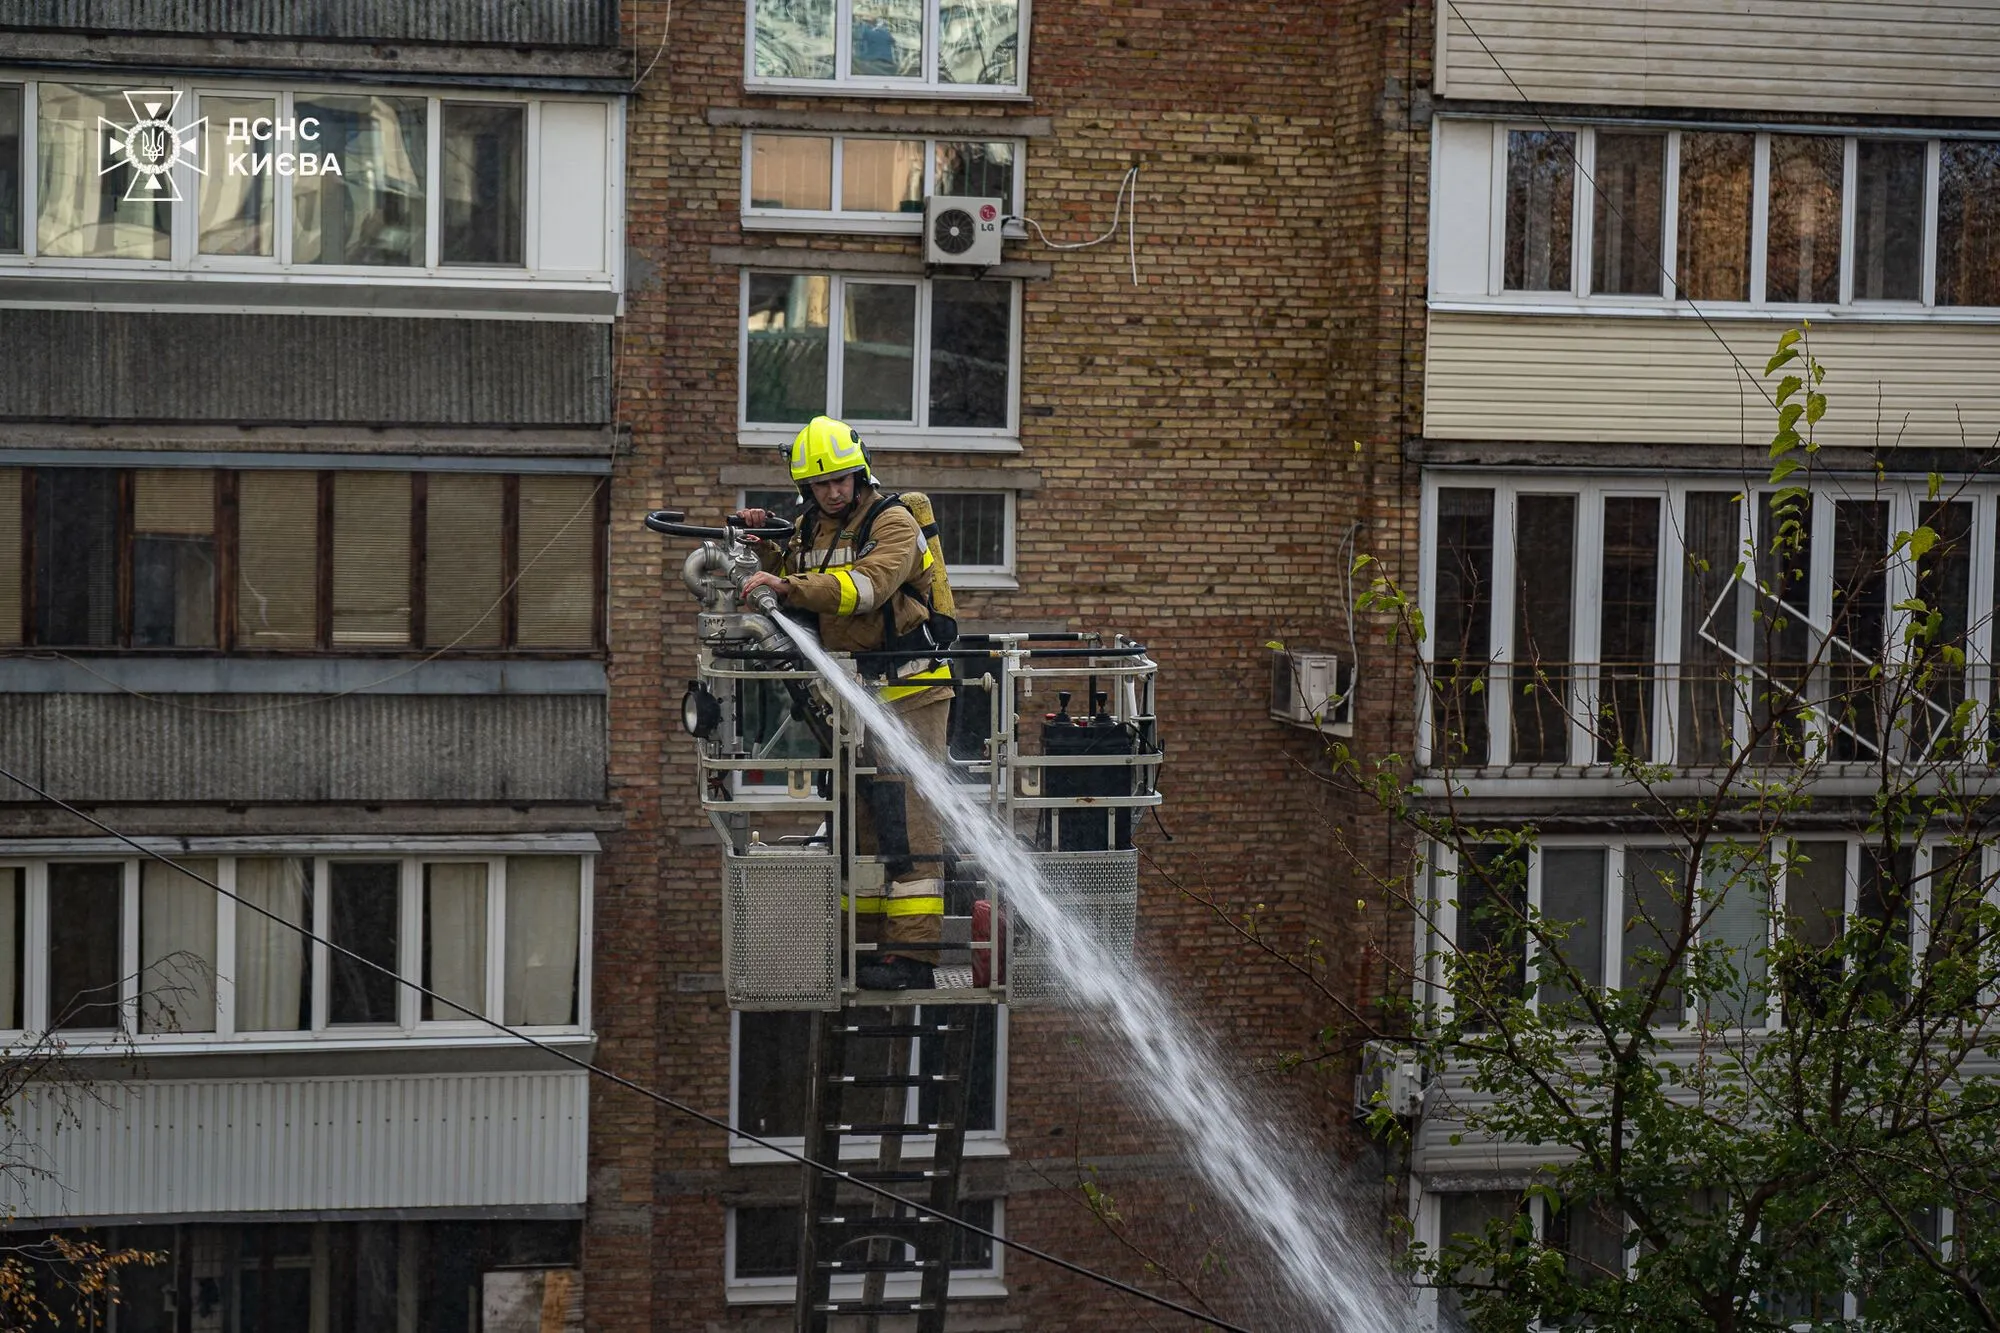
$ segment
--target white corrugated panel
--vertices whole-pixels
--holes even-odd
[[[577,1071],[102,1083],[67,1089],[36,1084],[14,1104],[9,1154],[46,1170],[46,1176],[23,1180],[22,1218],[63,1218],[304,1210],[575,1205],[584,1201],[587,1134],[587,1074]]]
[[[1950,4],[1913,4],[1903,0],[1572,0],[1439,0],[1443,55],[1436,83],[1440,96],[1514,103],[1533,101],[1907,115],[1990,115],[1991,89],[2000,78],[2000,5],[1988,0]]]
[[[1797,321],[1716,319],[1714,332],[1693,318],[1528,315],[1434,312],[1429,321],[1424,434],[1435,439],[1769,445],[1777,415],[1763,395],[1776,384],[1762,373],[1781,333]],[[1827,368],[1828,413],[1817,429],[1819,443],[1836,446],[1982,447],[2000,432],[2000,379],[1990,373],[2000,357],[2000,326],[1953,324],[1815,322],[1811,352]]]

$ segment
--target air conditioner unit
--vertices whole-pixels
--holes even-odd
[[[1270,716],[1276,720],[1341,736],[1352,736],[1353,667],[1330,654],[1273,649],[1271,669]]]
[[[986,267],[1001,263],[1004,200],[996,198],[946,196],[927,196],[925,200],[925,260],[927,264]]]
[[[1409,1049],[1389,1042],[1371,1041],[1363,1045],[1360,1067],[1355,1079],[1353,1114],[1359,1120],[1374,1111],[1378,1095],[1399,1120],[1413,1120],[1421,1114],[1424,1095],[1422,1067]]]

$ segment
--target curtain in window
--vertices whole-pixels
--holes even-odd
[[[236,894],[246,902],[274,914],[276,921],[248,908],[238,908],[236,934],[236,1027],[238,1031],[291,1031],[309,1027],[307,943],[299,932],[311,926],[311,888],[306,861],[296,858],[240,858],[236,864]]]
[[[520,573],[517,589],[517,646],[532,648],[588,648],[593,644],[594,626],[596,533],[598,525],[595,497],[601,483],[593,477],[527,476],[520,479],[519,553]]]
[[[842,211],[879,212],[922,211],[922,183],[926,141],[849,138],[843,144]]]
[[[751,137],[752,153],[750,207],[761,208],[826,211],[832,208],[832,164],[834,139],[827,137],[758,134]]]
[[[579,929],[580,862],[576,857],[530,856],[508,858],[504,1022],[521,1025],[567,1024],[576,1021],[576,993]]]
[[[209,1032],[215,1029],[216,925],[216,892],[201,880],[215,881],[219,864],[213,860],[191,860],[183,862],[192,875],[153,861],[142,865],[140,1019],[142,1032]]]
[[[425,1021],[463,1021],[486,1012],[485,1000],[487,953],[487,866],[482,863],[434,863],[425,865],[424,934],[424,984],[450,1004],[425,996],[422,1000]],[[451,1007],[461,1005],[469,1014]]]

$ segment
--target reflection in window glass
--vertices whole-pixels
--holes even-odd
[[[420,97],[322,97],[295,101],[297,119],[317,118],[318,139],[305,145],[337,156],[344,174],[293,177],[294,263],[421,266],[426,258],[427,101]]]
[[[1019,0],[943,0],[939,7],[939,81],[945,83],[995,85],[1018,84]]]
[[[0,86],[0,252],[19,253],[22,248],[21,210],[23,173],[21,132],[22,110],[22,88]]]
[[[253,149],[269,149],[269,144],[248,146],[226,142],[231,121],[275,118],[276,99],[202,96],[199,111],[205,119],[202,163],[208,168],[199,185],[199,250],[201,254],[270,257],[274,254],[276,172],[269,170],[253,173],[247,169]]]
[[[849,420],[909,421],[913,419],[917,287],[913,286],[849,282],[844,287],[842,413]]]
[[[441,262],[448,264],[520,265],[524,263],[524,142],[526,109],[523,105],[444,103],[441,108],[440,145]]]
[[[241,1032],[305,1030],[310,1027],[311,947],[302,932],[311,928],[313,919],[311,875],[308,863],[300,858],[243,858],[235,860],[235,892],[245,905],[236,909],[235,1026]]]
[[[1001,198],[1010,209],[1015,198],[1017,145],[1005,142],[962,142],[942,141],[935,145],[935,193],[940,195]]]
[[[835,71],[835,0],[755,0],[753,12],[755,73],[760,78],[832,79]]]
[[[764,275],[750,276],[747,327],[746,417],[752,422],[803,423],[826,410],[828,328],[830,313],[830,281],[826,276]]]
[[[931,284],[929,379],[929,425],[936,427],[1002,428],[1008,425],[1011,399],[1009,375],[1013,286],[1008,282],[944,281]]]
[[[922,62],[925,0],[852,0],[850,70],[855,78],[922,78]]]
[[[1754,136],[1749,134],[1686,132],[1681,135],[1679,178],[1678,262],[1676,272],[1680,295],[1694,301],[1748,301],[1754,179]]]
[[[335,646],[405,646],[410,639],[411,474],[342,471],[335,474],[334,490],[332,598],[332,641]]]
[[[755,208],[826,211],[832,208],[832,170],[833,142],[832,138],[792,135],[752,134],[750,207]]]
[[[215,475],[206,469],[152,469],[135,471],[132,550],[132,639],[134,646],[216,646],[216,604]]]
[[[1657,296],[1661,289],[1661,248],[1666,135],[1599,131],[1596,136],[1596,192],[1591,291],[1598,293]]]
[[[1517,562],[1514,637],[1512,758],[1517,762],[1564,763],[1569,757],[1571,719],[1569,692],[1574,592],[1576,497],[1570,494],[1522,495],[1516,499],[1515,550],[1535,552],[1533,561]]]
[[[422,1018],[426,1021],[463,1022],[484,1014],[487,966],[487,866],[482,862],[428,863],[423,866],[422,939],[422,984],[436,995],[421,996]]]
[[[1599,654],[1601,663],[1599,717],[1594,725],[1599,737],[1599,760],[1611,761],[1620,750],[1642,761],[1648,758],[1651,747],[1656,626],[1658,610],[1661,501],[1655,497],[1612,497],[1604,500],[1602,562],[1600,568],[1601,608]]]
[[[1001,569],[1007,566],[1006,494],[997,492],[944,492],[931,495],[947,570]]]
[[[96,258],[165,259],[170,257],[171,202],[151,197],[142,180],[133,188],[139,173],[119,156],[109,170],[100,171],[101,159],[109,156],[97,130],[100,118],[129,126],[134,114],[118,89],[82,88],[43,81],[39,86],[37,133],[37,248],[43,256]],[[160,147],[161,153],[172,153],[171,143]]]
[[[398,947],[400,936],[399,884],[400,862],[335,863],[331,866],[330,939],[360,958],[329,950],[329,1022],[336,1024],[395,1023],[398,1019]]]
[[[1670,951],[1685,937],[1684,922],[1686,864],[1682,853],[1672,848],[1631,848],[1626,851],[1621,925],[1622,953],[1621,988],[1641,995],[1649,993],[1670,961]],[[1682,1000],[1679,987],[1670,984],[1662,989],[1660,1002],[1653,1015],[1656,1024],[1671,1025],[1681,1021]]]
[[[922,212],[923,141],[848,138],[843,144],[841,206],[844,211],[871,212]]]
[[[310,471],[249,471],[238,474],[238,522],[236,644],[245,649],[312,648],[317,642],[317,550],[319,527],[319,477]]]
[[[56,646],[110,646],[115,642],[117,626],[116,554],[119,502],[118,474],[114,469],[44,468],[35,473],[34,596],[36,642]]]
[[[1923,238],[1926,144],[1914,141],[1862,140],[1857,145],[1857,182],[1854,237],[1856,250],[1852,296],[1858,300],[1891,300],[1914,301],[1920,299]]]
[[[1608,861],[1603,847],[1548,848],[1541,853],[1541,914],[1552,928],[1567,931],[1553,951],[1567,968],[1549,962],[1540,968],[1540,1003],[1546,1011],[1562,1006],[1563,1019],[1583,1017],[1579,994],[1569,981],[1570,971],[1590,990],[1604,985],[1605,889]]]
[[[503,981],[503,1021],[516,1025],[558,1025],[578,1022],[577,976],[580,926],[580,859],[562,856],[521,856],[508,858],[506,870],[506,969]]]
[[[187,872],[154,861],[142,862],[140,912],[141,967],[139,1007],[142,1032],[212,1032],[216,1025],[216,940],[217,894],[204,880],[215,883],[220,864],[215,859],[182,860]]]
[[[1941,144],[1935,297],[1939,306],[2000,306],[2000,141],[1945,141]]]
[[[1756,850],[1727,848],[1708,856],[1702,871],[1703,909],[1707,916],[1701,927],[1703,940],[1723,947],[1736,983],[1730,990],[1705,997],[1709,1021],[1732,1027],[1758,1026],[1763,1023],[1770,903],[1769,861]]]
[[[1834,135],[1774,135],[1770,139],[1770,183],[1766,299],[1778,303],[1834,303],[1839,297],[1841,231],[1845,141]]]
[[[1489,652],[1492,597],[1495,495],[1491,489],[1447,487],[1438,491],[1438,524],[1435,542],[1435,613],[1432,619],[1430,650],[1435,672],[1434,753],[1439,763],[1484,763],[1488,752],[1484,687]]]
[[[118,1028],[120,1005],[123,864],[111,863],[50,864],[47,869],[49,903],[48,1016],[52,1030]]]
[[[1571,289],[1574,170],[1574,133],[1549,131],[1510,131],[1508,137],[1504,271],[1505,290],[1566,291]]]

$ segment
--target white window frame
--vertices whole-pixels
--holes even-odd
[[[1003,136],[990,137],[933,135],[855,134],[803,130],[749,130],[743,134],[741,173],[741,226],[746,230],[762,230],[857,234],[922,235],[924,212],[849,211],[842,208],[843,166],[846,145],[859,140],[923,143],[923,169],[919,199],[937,194],[937,148],[942,143],[1006,143],[1016,151],[1012,191],[1002,204],[1006,218],[1002,235],[1012,238],[1026,237],[1026,228],[1018,219],[1023,211],[1027,154],[1027,141]],[[830,194],[831,208],[824,210],[759,207],[753,201],[754,141],[760,137],[830,139],[832,143]]]
[[[998,1004],[994,1058],[995,1120],[993,1129],[965,1131],[962,1152],[968,1158],[1004,1158],[1012,1155],[1007,1141],[1010,1020],[1008,1006]],[[739,1121],[741,1088],[741,1013],[730,1011],[730,1036],[728,1120],[733,1127]],[[794,1160],[731,1131],[728,1158],[732,1165],[789,1164]],[[843,1140],[842,1160],[872,1160],[880,1138],[862,1135]],[[905,1159],[928,1159],[935,1151],[935,1136],[911,1135],[902,1140]],[[802,1152],[804,1136],[763,1136],[768,1142]],[[919,1089],[908,1089],[909,1117],[913,1119]],[[911,1068],[914,1073],[920,1052],[912,1043]]]
[[[796,1298],[796,1277],[763,1277],[741,1278],[736,1277],[737,1233],[737,1207],[727,1209],[724,1258],[725,1298],[728,1305],[791,1304]],[[1005,1246],[995,1241],[991,1266],[983,1269],[953,1269],[949,1274],[948,1292],[951,1300],[1002,1298],[1009,1294],[1005,1281]],[[889,1300],[912,1300],[920,1293],[920,1278],[914,1274],[893,1274],[886,1277],[884,1295]],[[862,1276],[835,1277],[831,1292],[835,1299],[857,1299],[862,1292]],[[1005,1197],[993,1198],[993,1233],[1007,1236]]]
[[[293,264],[293,177],[275,176],[273,253],[270,257],[198,254],[200,177],[185,160],[174,169],[173,181],[181,200],[172,204],[171,259],[68,258],[38,255],[37,179],[39,84],[110,86],[99,78],[60,79],[0,69],[0,84],[22,89],[22,250],[0,253],[0,277],[40,271],[77,278],[128,279],[151,276],[173,279],[192,273],[214,281],[279,281],[300,286],[433,284],[520,287],[557,291],[597,291],[622,285],[623,105],[619,99],[551,94],[502,93],[478,89],[399,89],[341,84],[298,86],[258,80],[235,84],[210,78],[144,81],[182,94],[176,120],[184,129],[198,121],[203,97],[255,97],[276,99],[278,121],[295,122],[298,97],[395,96],[426,98],[426,262],[411,266]],[[445,103],[481,102],[523,106],[523,263],[517,266],[441,262],[441,106]],[[596,272],[536,268],[541,230],[540,125],[542,107],[557,102],[605,107],[607,118],[604,269]],[[309,141],[268,141],[246,146],[246,151],[276,152],[311,145]]]
[[[1861,319],[1873,322],[1909,321],[1990,323],[2000,319],[2000,306],[1939,306],[1936,302],[1941,146],[1944,141],[2000,139],[1991,130],[1924,130],[1746,123],[1689,124],[1638,120],[1610,122],[1566,121],[1551,124],[1513,119],[1493,120],[1487,227],[1487,278],[1485,295],[1438,294],[1433,280],[1430,306],[1444,310],[1504,307],[1553,313],[1693,316],[1698,312],[1717,318]],[[1748,300],[1691,302],[1671,296],[1678,263],[1679,171],[1683,135],[1701,132],[1743,133],[1754,136]],[[1832,303],[1796,303],[1767,300],[1771,141],[1774,134],[1834,136],[1843,142],[1844,159],[1839,300]],[[1656,132],[1665,135],[1660,295],[1591,293],[1595,213],[1600,201],[1593,187],[1598,131]],[[1510,131],[1551,131],[1574,134],[1577,168],[1574,179],[1571,283],[1566,291],[1518,291],[1505,289],[1507,150]],[[1861,140],[1915,140],[1925,144],[1925,173],[1918,299],[1912,300],[1857,300],[1854,296],[1858,147]],[[1451,217],[1433,214],[1431,243],[1435,254],[1454,244]]]
[[[750,290],[753,277],[822,277],[829,282],[829,322],[827,334],[827,414],[854,424],[871,453],[877,450],[926,450],[956,452],[1020,452],[1023,291],[1021,282],[1012,279],[1008,342],[1008,397],[1006,425],[998,427],[929,427],[923,419],[928,415],[933,291],[938,283],[964,280],[897,274],[829,272],[821,269],[743,269],[739,280],[737,420],[739,446],[757,448],[788,447],[803,423],[752,422],[748,415]],[[917,289],[912,401],[916,421],[898,422],[844,416],[839,396],[845,343],[839,335],[845,285],[850,282],[877,285],[909,285]]]
[[[835,8],[833,31],[835,70],[830,79],[760,77],[756,67],[756,0],[745,0],[744,51],[745,90],[844,96],[858,92],[909,98],[995,101],[1026,100],[1032,24],[1032,0],[1018,0],[1016,42],[1016,81],[1011,84],[961,84],[940,81],[938,71],[942,0],[925,0],[923,70],[920,78],[857,77],[851,73],[853,0],[828,0]]]
[[[0,1037],[19,1044],[47,1030],[50,920],[47,867],[52,863],[114,863],[122,865],[120,1007],[125,1030],[73,1029],[59,1035],[71,1047],[110,1045],[161,1054],[238,1050],[268,1052],[420,1045],[514,1045],[517,1040],[476,1019],[421,1020],[421,996],[399,981],[397,1021],[383,1024],[330,1024],[329,1019],[330,950],[325,943],[311,943],[311,1023],[308,1029],[239,1033],[235,1018],[236,926],[239,904],[222,894],[216,894],[215,1031],[143,1033],[138,1028],[142,960],[140,929],[142,870],[148,858],[86,849],[0,854],[0,868],[23,869],[22,1027],[0,1031]],[[592,1021],[590,1004],[595,853],[530,845],[505,847],[469,839],[454,847],[413,851],[407,846],[358,843],[316,848],[289,847],[273,838],[268,846],[230,846],[162,849],[173,859],[217,861],[217,884],[233,893],[239,857],[291,857],[306,861],[312,878],[312,931],[327,940],[331,905],[329,866],[336,862],[395,862],[399,873],[399,969],[406,980],[421,981],[422,866],[427,863],[483,863],[488,865],[486,1015],[497,1022],[504,1015],[506,858],[511,855],[560,855],[579,862],[579,901],[576,1023],[517,1026],[517,1030],[550,1039],[588,1036]]]

